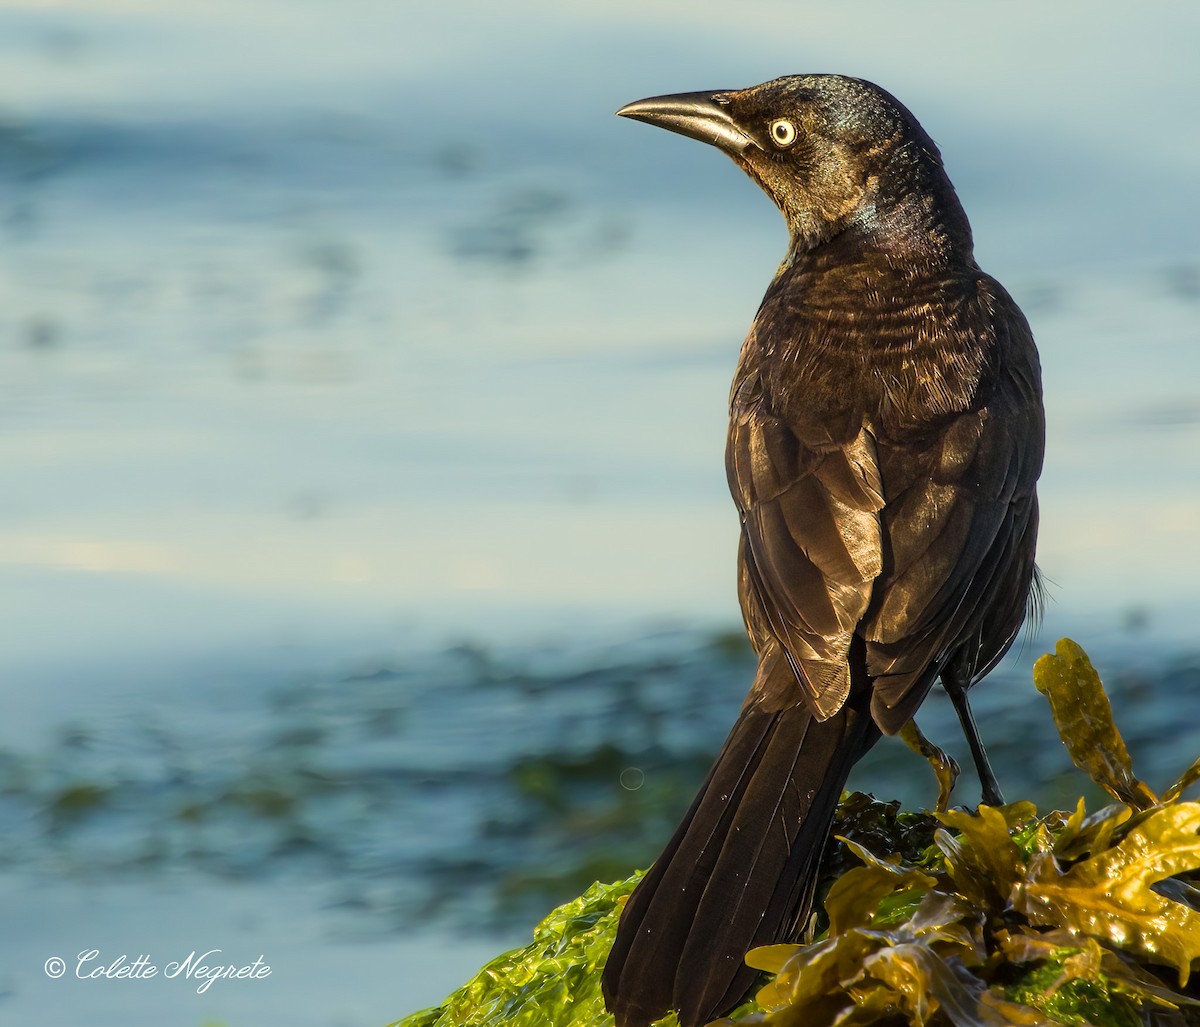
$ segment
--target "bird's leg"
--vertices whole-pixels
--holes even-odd
[[[899,732],[899,736],[910,749],[927,759],[933,769],[940,788],[935,812],[944,812],[947,807],[950,795],[960,772],[959,766],[952,756],[930,741],[923,735],[914,719],[909,721]]]
[[[944,687],[950,697],[969,745],[982,787],[982,803],[991,806],[1004,806],[1004,800],[997,780],[989,762],[968,703],[966,685],[952,672],[947,670],[942,672],[941,679]]]

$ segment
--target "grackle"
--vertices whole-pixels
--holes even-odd
[[[725,470],[741,522],[738,587],[745,625],[759,660],[756,677],[735,724],[682,824],[626,904],[602,980],[606,1002],[619,1027],[642,1027],[675,1008],[682,1027],[694,1027],[736,1006],[757,977],[742,958],[754,947],[799,938],[811,914],[821,857],[840,795],[852,767],[881,736],[901,730],[939,678],[959,712],[989,805],[1003,802],[967,705],[966,690],[998,663],[1041,594],[1034,559],[1044,432],[1039,361],[1027,321],[1007,292],[974,263],[970,227],[933,141],[896,98],[867,81],[832,75],[789,76],[742,90],[685,93],[636,101],[616,113],[714,145],[729,155],[773,200],[786,219],[791,241],[743,343],[731,393]]]

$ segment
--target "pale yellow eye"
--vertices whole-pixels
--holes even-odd
[[[777,119],[771,123],[769,130],[772,140],[779,148],[785,148],[793,144],[797,137],[797,131],[793,123],[786,119]]]

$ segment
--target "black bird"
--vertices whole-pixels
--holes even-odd
[[[1008,293],[974,263],[970,228],[935,145],[908,110],[884,90],[866,81],[831,74],[784,77],[743,90],[686,93],[637,101],[616,112],[714,145],[728,154],[772,198],[786,219],[791,241],[743,344],[732,388],[726,462],[729,484],[741,518],[739,594],[745,624],[759,661],[754,684],[715,764],[673,838],[627,902],[604,974],[604,996],[620,1027],[640,1027],[676,1008],[682,1027],[694,1027],[733,1008],[747,993],[757,974],[742,961],[749,948],[799,937],[812,909],[819,865],[838,799],[852,767],[882,735],[900,731],[939,678],[954,702],[974,755],[988,804],[1002,802],[968,709],[965,691],[999,662],[1040,593],[1034,557],[1044,433],[1039,361],[1028,324]]]

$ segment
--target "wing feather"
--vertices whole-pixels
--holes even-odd
[[[753,364],[735,383],[727,456],[730,485],[742,518],[740,591],[744,615],[757,649],[780,646],[812,711],[822,720],[839,710],[849,691],[848,653],[855,633],[866,639],[867,674],[873,679],[875,720],[885,731],[896,731],[908,720],[942,669],[952,662],[969,677],[986,672],[1011,644],[1025,613],[1034,576],[1033,542],[1037,521],[1035,487],[1042,461],[1040,374],[1029,326],[1002,290],[992,297],[995,358],[979,394],[961,412],[947,416],[923,432],[892,430],[865,413],[857,430],[803,433],[772,410]]]
[[[850,680],[847,658],[850,642],[869,605],[873,583],[881,568],[879,512],[883,505],[873,441],[865,428],[842,446],[809,447],[763,404],[760,390],[753,389],[734,412],[727,453],[730,484],[743,519],[741,602],[752,638],[759,644],[780,644],[812,712],[823,719],[839,710],[849,692]]]

